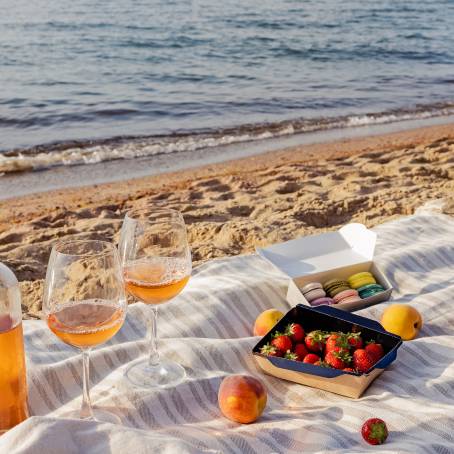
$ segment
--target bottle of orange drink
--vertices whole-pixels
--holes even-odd
[[[0,262],[0,435],[24,420],[28,417],[26,375],[21,308],[21,297],[17,279],[9,268]]]

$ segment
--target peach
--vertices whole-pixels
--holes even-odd
[[[404,340],[412,340],[417,336],[423,324],[423,320],[421,314],[413,307],[407,304],[399,304],[395,303],[387,307],[382,314],[381,325],[388,331],[399,336]]]
[[[218,394],[218,401],[220,409],[225,417],[233,421],[245,424],[253,422],[260,417],[266,405],[267,399],[267,394],[262,382],[253,377],[245,375],[234,375],[224,378],[220,386]]]
[[[283,313],[277,310],[273,309],[268,309],[261,313],[257,318],[255,322],[253,332],[255,336],[263,336],[269,332],[274,326],[284,315]]]

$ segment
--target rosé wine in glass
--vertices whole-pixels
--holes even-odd
[[[58,243],[53,247],[49,260],[45,283],[43,309],[46,321],[50,329],[61,341],[80,350],[82,354],[83,386],[81,410],[77,413],[71,412],[68,417],[116,423],[120,422],[119,417],[101,408],[92,407],[89,390],[89,353],[91,349],[111,339],[119,330],[123,324],[127,307],[121,266],[117,250],[111,243],[95,240],[65,240]]]
[[[157,310],[158,306],[173,299],[181,292],[188,282],[191,274],[192,264],[184,220],[181,214],[174,210],[149,206],[129,211],[126,215],[122,226],[119,249],[122,262],[126,291],[143,303],[150,305],[150,344],[148,358],[140,360],[125,371],[127,378],[136,386],[151,388],[172,386],[182,381],[186,374],[183,367],[170,359],[160,357],[157,346]]]

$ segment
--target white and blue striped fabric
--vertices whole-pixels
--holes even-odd
[[[254,255],[211,261],[196,269],[188,286],[174,302],[160,307],[159,331],[161,353],[185,365],[187,380],[175,388],[153,391],[134,389],[123,377],[124,368],[147,350],[144,338],[147,307],[140,304],[130,306],[125,326],[109,343],[93,351],[91,375],[93,404],[116,411],[124,421],[122,426],[94,422],[62,419],[59,415],[80,405],[81,387],[81,361],[76,351],[59,341],[42,321],[25,321],[30,411],[35,415],[0,438],[0,454],[31,453],[179,453],[353,453],[375,451],[362,440],[360,430],[363,421],[370,417],[381,417],[387,422],[390,433],[388,441],[378,450],[383,453],[454,453],[454,219],[444,215],[416,215],[384,224],[374,229],[378,233],[377,260],[394,286],[394,301],[410,303],[422,313],[426,323],[419,337],[401,347],[396,361],[377,379],[360,399],[355,400],[263,375],[254,362],[251,349],[258,339],[251,336],[252,325],[260,311],[273,307],[287,312],[289,305],[285,300],[287,279],[263,259]],[[217,402],[217,391],[223,376],[244,372],[261,378],[268,390],[268,403],[262,418],[253,424],[239,425],[221,417]],[[363,310],[360,314],[379,320],[386,303]]]

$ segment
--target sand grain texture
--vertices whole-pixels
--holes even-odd
[[[375,137],[308,146],[183,172],[84,188],[56,191],[0,202],[0,260],[12,268],[21,282],[24,314],[28,317],[40,316],[43,282],[50,250],[56,240],[71,236],[79,238],[104,239],[117,241],[122,219],[127,209],[150,203],[174,208],[182,212],[186,221],[195,264],[217,257],[253,252],[255,247],[337,228],[352,221],[372,226],[395,217],[411,214],[428,200],[445,198],[445,213],[454,214],[454,126],[449,125]]]

